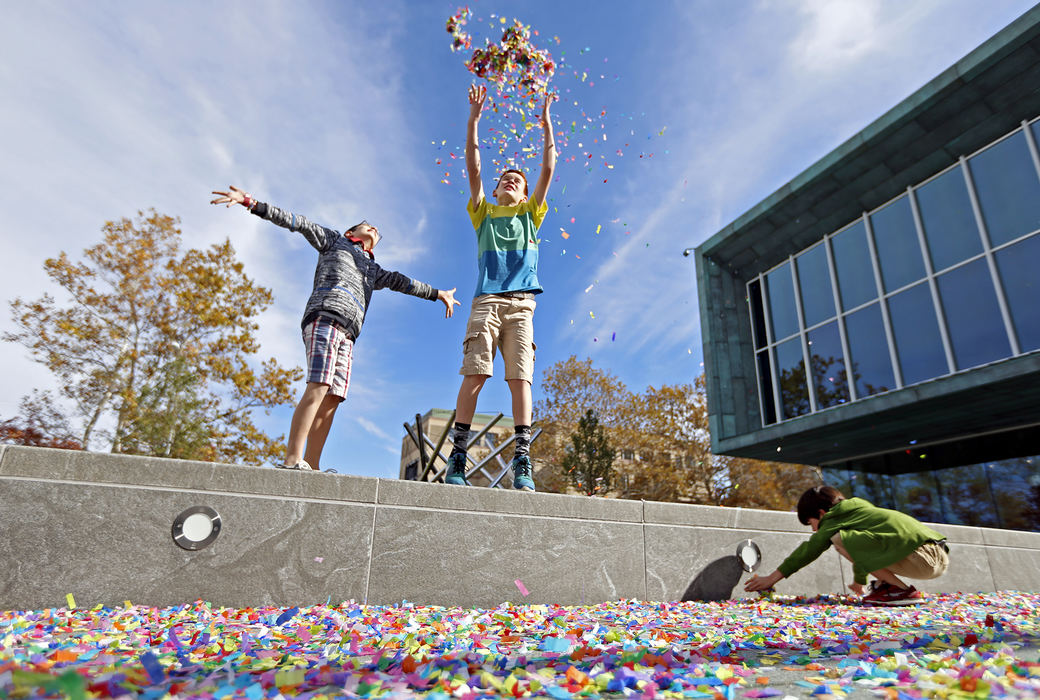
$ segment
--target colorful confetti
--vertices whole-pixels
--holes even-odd
[[[766,698],[786,695],[840,697],[859,691],[886,698],[949,697],[1036,697],[1040,692],[1038,650],[1040,593],[934,594],[925,605],[893,609],[857,606],[847,596],[781,597],[713,603],[624,601],[577,607],[503,604],[491,610],[416,606],[366,606],[349,602],[300,608],[223,608],[203,602],[173,607],[75,608],[0,613],[0,697],[233,697],[254,700],[284,696],[372,698],[379,697],[581,697]]]

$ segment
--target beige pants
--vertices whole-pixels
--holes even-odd
[[[914,579],[927,580],[936,578],[944,574],[947,569],[949,562],[948,554],[942,545],[934,542],[927,542],[919,547],[904,559],[884,568],[897,576]],[[831,540],[838,552],[847,559],[853,561],[844,547],[840,533],[836,533]]]
[[[532,383],[536,345],[533,339],[533,314],[537,303],[532,299],[511,298],[494,295],[483,295],[473,300],[464,342],[464,356],[460,375],[492,375],[496,350],[501,348],[506,380],[521,379]]]

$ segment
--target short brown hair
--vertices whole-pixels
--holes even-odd
[[[797,512],[799,520],[803,525],[809,525],[809,518],[818,518],[820,511],[826,512],[837,503],[845,499],[843,495],[837,488],[827,485],[819,485],[805,491],[800,498],[797,505]]]
[[[513,173],[520,175],[524,182],[524,187],[523,191],[525,196],[529,196],[528,191],[528,183],[525,175],[522,171],[515,169],[507,169],[501,173],[495,189],[497,190],[498,186],[501,182],[501,180],[506,174]]]

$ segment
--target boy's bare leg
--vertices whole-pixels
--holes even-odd
[[[523,425],[530,426],[532,418],[532,398],[531,383],[523,379],[507,380],[512,396],[512,406],[514,425]]]
[[[314,469],[319,469],[320,458],[333,421],[336,410],[343,400],[341,397],[326,394],[319,405],[311,424],[307,437],[306,450],[304,458]]]
[[[909,585],[900,579],[893,573],[887,569],[881,569],[870,573],[878,579],[895,587],[901,589],[905,589],[909,587]]]
[[[478,396],[489,375],[464,375],[457,398],[455,422],[470,424],[475,413]]]
[[[291,466],[299,462],[303,457],[304,447],[314,419],[323,400],[329,389],[328,385],[318,383],[308,382],[304,392],[294,412],[290,427],[285,464]]]

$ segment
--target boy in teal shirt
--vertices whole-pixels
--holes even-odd
[[[868,572],[878,579],[870,592],[862,598],[864,603],[882,605],[905,605],[919,602],[924,598],[916,588],[903,582],[899,576],[915,579],[934,579],[946,572],[949,560],[945,537],[905,513],[877,507],[860,498],[846,499],[837,488],[824,485],[807,490],[799,500],[797,511],[800,522],[813,528],[814,534],[787,557],[773,573],[767,576],[753,576],[745,585],[745,591],[766,590],[816,559],[833,544],[839,553],[853,563],[854,581],[849,588],[863,597]]]
[[[534,362],[533,315],[536,305],[534,297],[542,291],[537,275],[538,257],[537,233],[547,209],[546,197],[554,170],[556,154],[549,109],[552,98],[546,95],[541,117],[544,141],[542,165],[538,181],[529,200],[526,177],[519,170],[505,170],[491,195],[497,203],[491,204],[484,198],[479,151],[478,126],[486,96],[485,86],[471,86],[469,90],[470,113],[467,126],[466,163],[471,195],[467,208],[477,236],[478,254],[478,281],[464,339],[463,378],[457,399],[452,451],[445,483],[468,486],[466,449],[470,436],[470,428],[480,390],[491,375],[496,350],[501,349],[507,383],[510,389],[515,430],[515,454],[511,463],[514,489],[535,491],[529,452],[532,416],[531,388]]]

